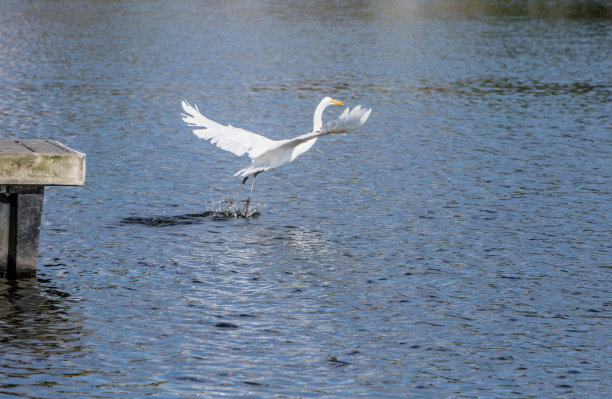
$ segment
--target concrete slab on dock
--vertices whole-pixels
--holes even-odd
[[[0,139],[0,185],[35,185],[39,186],[58,185],[83,185],[85,180],[85,155],[52,140],[40,140]]]

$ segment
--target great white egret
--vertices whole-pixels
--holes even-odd
[[[323,125],[322,116],[324,109],[330,105],[345,105],[341,102],[325,96],[321,101],[314,112],[312,132],[291,139],[279,140],[273,140],[249,131],[229,125],[225,126],[215,122],[203,116],[196,106],[192,106],[185,101],[182,101],[182,107],[185,113],[181,115],[184,121],[191,127],[197,127],[192,131],[196,136],[208,140],[222,149],[239,156],[246,153],[251,158],[252,162],[249,166],[239,171],[234,175],[244,177],[236,194],[230,203],[230,209],[242,188],[251,175],[252,181],[250,192],[243,211],[243,215],[247,216],[253,190],[255,178],[259,173],[280,167],[291,162],[297,157],[311,148],[319,137],[334,134],[343,134],[362,126],[369,117],[371,110],[358,105],[352,109],[346,108],[338,118]]]

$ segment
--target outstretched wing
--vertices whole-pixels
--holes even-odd
[[[295,147],[314,138],[334,134],[345,134],[362,126],[366,121],[371,113],[371,109],[362,108],[359,104],[351,110],[347,107],[344,111],[338,118],[327,123],[319,130],[296,137],[282,144],[283,147]]]
[[[358,128],[364,124],[368,118],[372,110],[363,108],[359,105],[350,110],[347,107],[344,111],[338,118],[327,123],[325,125],[320,131],[318,135],[340,134],[347,133]]]
[[[196,106],[192,106],[185,101],[182,101],[182,106],[185,114],[182,114],[183,120],[190,126],[199,128],[193,129],[193,133],[200,138],[208,140],[222,149],[233,153],[240,156],[246,153],[252,158],[272,147],[278,142],[240,128],[236,128],[229,125],[225,126],[215,122],[205,117],[201,114]]]

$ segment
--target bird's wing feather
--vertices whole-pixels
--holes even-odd
[[[305,142],[322,136],[334,134],[345,134],[362,126],[366,121],[371,113],[371,109],[362,108],[362,107],[358,105],[352,109],[346,108],[342,114],[336,119],[325,124],[320,130],[299,136],[285,142],[282,146],[294,147]]]
[[[364,124],[368,118],[372,110],[363,108],[359,105],[350,110],[347,107],[344,111],[338,118],[329,122],[323,126],[318,135],[339,134],[347,133],[358,128]]]
[[[182,105],[184,112],[182,120],[192,127],[196,127],[199,129],[193,129],[193,133],[200,138],[208,140],[222,149],[233,153],[240,156],[246,153],[252,158],[272,147],[276,144],[276,141],[240,128],[235,128],[230,125],[224,126],[205,117],[201,114],[196,106],[192,106],[183,100]]]

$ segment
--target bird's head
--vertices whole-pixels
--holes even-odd
[[[322,118],[323,110],[330,105],[345,105],[340,101],[335,100],[330,97],[324,97],[321,101],[317,107],[313,119],[313,131],[316,131],[322,128]]]

